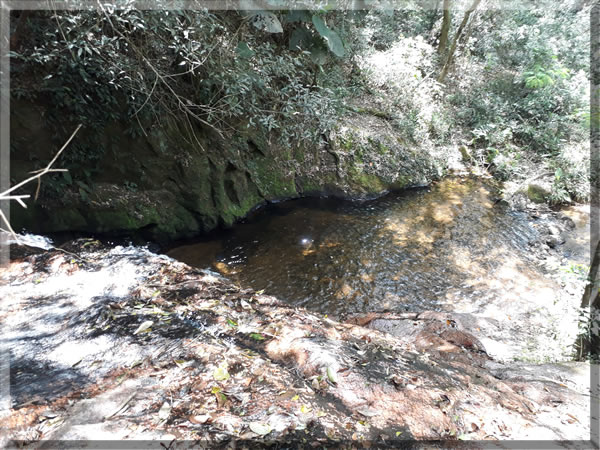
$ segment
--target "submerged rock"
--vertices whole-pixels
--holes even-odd
[[[588,364],[563,364],[561,370],[548,370],[538,379],[535,367],[498,363],[486,354],[483,342],[474,335],[466,317],[446,317],[432,311],[398,317],[379,315],[354,319],[354,323],[340,323],[285,304],[270,296],[238,287],[211,272],[193,269],[186,265],[137,247],[104,248],[98,241],[80,240],[51,251],[29,249],[0,270],[0,297],[2,301],[2,346],[10,355],[12,405],[2,421],[2,438],[30,441],[53,439],[197,439],[212,447],[230,445],[231,441],[257,446],[266,443],[324,445],[399,445],[411,439],[588,439],[589,398],[584,376],[571,380],[572,371],[587,372]]]

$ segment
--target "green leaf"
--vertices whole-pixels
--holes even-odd
[[[227,319],[227,323],[232,327],[236,327],[239,325],[236,322],[230,319]]]
[[[250,337],[256,340],[260,341],[265,339],[263,335],[258,333],[254,333],[250,334]]]
[[[236,50],[237,54],[242,58],[246,58],[247,59],[252,57],[255,53],[253,50],[251,50],[246,42],[239,42],[237,47]]]
[[[77,180],[76,183],[81,189],[79,190],[83,189],[88,192],[90,193],[92,192],[90,187],[85,183],[79,180]]]
[[[315,64],[324,65],[327,60],[328,54],[326,50],[326,49],[317,46],[311,49],[311,58]]]
[[[281,24],[277,17],[274,13],[263,11],[259,11],[254,14],[250,20],[254,27],[258,28],[257,29],[265,31],[269,33],[282,33],[283,29]]]
[[[341,39],[338,34],[327,26],[324,21],[320,16],[315,14],[312,18],[313,25],[318,32],[325,40],[329,48],[335,55],[339,57],[343,57],[345,53],[345,50]]]
[[[303,27],[297,28],[293,31],[289,41],[289,50],[296,50],[309,49],[312,43],[313,37],[309,30]]]

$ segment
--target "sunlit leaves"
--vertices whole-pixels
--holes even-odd
[[[523,75],[526,87],[533,89],[537,89],[552,85],[555,83],[555,79],[566,79],[569,74],[569,70],[561,66],[557,66],[556,68],[545,68],[537,64],[530,70],[526,71]]]

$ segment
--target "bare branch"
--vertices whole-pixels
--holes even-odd
[[[5,191],[0,193],[0,201],[5,200],[15,200],[26,209],[27,205],[22,200],[31,197],[27,194],[15,195],[9,195],[14,191],[32,181],[36,180],[38,181],[38,185],[36,189],[35,199],[37,199],[40,188],[40,178],[44,175],[51,172],[67,172],[67,169],[53,169],[52,166],[83,125],[79,124],[77,128],[45,168],[29,172],[35,174]],[[19,240],[11,225],[3,211],[0,208],[0,220],[5,224],[8,229],[8,232],[11,233],[16,242],[20,244]]]
[[[30,177],[5,191],[0,193],[0,200],[5,200],[7,195],[26,184],[34,180],[39,178],[47,173],[57,171],[67,171],[67,169],[51,169],[51,167],[63,151],[71,141],[77,133],[82,126],[80,123],[76,129],[71,136],[46,167],[31,173],[37,173],[31,177]]]

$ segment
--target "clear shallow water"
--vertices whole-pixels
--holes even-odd
[[[243,286],[265,291],[295,305],[303,306],[322,313],[342,318],[348,314],[382,310],[407,311],[430,309],[456,309],[457,303],[468,302],[477,295],[478,303],[485,303],[485,297],[494,298],[496,293],[527,285],[529,242],[535,239],[536,233],[524,216],[507,212],[501,205],[494,205],[492,190],[482,180],[448,178],[427,189],[409,190],[366,202],[348,202],[335,199],[301,199],[270,206],[245,223],[240,224],[215,238],[177,247],[168,252],[169,256],[201,268],[212,268]]]

